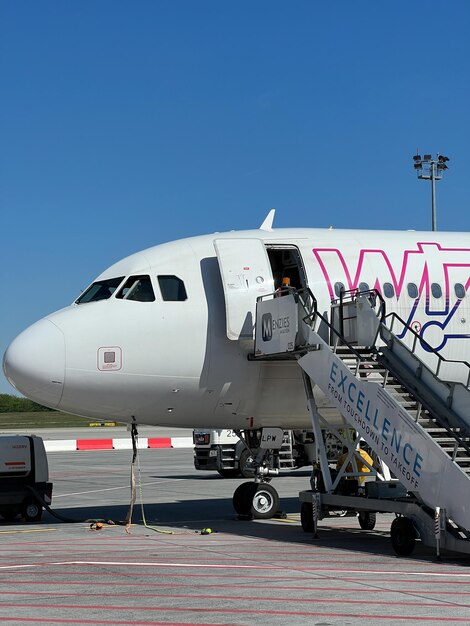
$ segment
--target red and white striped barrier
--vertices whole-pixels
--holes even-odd
[[[46,452],[65,451],[79,451],[86,450],[90,451],[103,450],[123,450],[132,449],[132,442],[130,438],[126,439],[118,439],[104,438],[102,439],[85,439],[63,440],[50,440],[44,441]],[[192,437],[165,437],[147,438],[143,437],[138,439],[137,449],[180,448],[193,448],[193,443]]]

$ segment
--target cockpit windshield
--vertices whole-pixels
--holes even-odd
[[[150,277],[151,276],[145,275],[139,276],[131,276],[124,284],[115,298],[122,299],[143,302],[151,302],[155,301],[155,296]]]
[[[77,304],[81,304],[103,300],[110,298],[123,280],[124,276],[115,278],[104,280],[94,282],[75,302]]]

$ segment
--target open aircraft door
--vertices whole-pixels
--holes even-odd
[[[228,338],[232,340],[245,339],[252,339],[254,331],[256,303],[257,297],[274,291],[274,281],[267,252],[262,240],[256,239],[216,239],[214,244],[219,264],[223,286],[226,306],[226,325]]]

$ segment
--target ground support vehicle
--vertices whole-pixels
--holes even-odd
[[[357,510],[361,528],[373,530],[376,512],[393,512],[397,516],[391,527],[392,544],[398,555],[410,554],[418,537],[425,545],[435,545],[438,556],[443,549],[470,554],[470,414],[470,366],[467,362],[448,361],[434,348],[422,340],[410,324],[394,313],[386,316],[384,299],[377,290],[344,292],[333,302],[328,317],[320,312],[313,294],[308,289],[280,298],[268,296],[257,299],[255,352],[252,358],[283,359],[289,356],[301,367],[307,401],[317,445],[318,468],[311,476],[311,490],[300,492],[302,527],[316,532],[318,520],[331,510]],[[331,471],[321,433],[324,427],[344,443],[347,452],[340,469]],[[298,322],[289,325],[291,337],[262,331],[262,319],[270,315],[272,319],[289,318]],[[316,384],[338,413],[334,421],[319,410],[312,391]],[[379,463],[370,457],[365,470],[356,444],[357,438],[362,439]],[[336,426],[338,414],[346,424],[356,429],[356,437],[343,436]],[[422,359],[423,351],[434,356],[434,363],[428,367]],[[446,370],[450,378],[441,377]],[[458,372],[458,381],[452,378]]]
[[[13,520],[20,514],[26,522],[35,522],[41,519],[44,504],[51,505],[53,484],[49,482],[48,464],[43,439],[35,435],[23,436],[17,436],[0,436],[0,514],[4,520]]]
[[[445,509],[432,509],[426,506],[411,494],[407,493],[398,481],[366,483],[364,493],[357,495],[341,495],[308,490],[299,493],[301,504],[301,524],[304,531],[318,537],[318,522],[337,510],[345,510],[357,512],[359,526],[365,530],[374,530],[377,513],[393,513],[397,515],[391,525],[390,534],[392,546],[397,555],[406,557],[412,553],[418,538],[426,546],[435,547],[438,557],[445,550],[470,554],[470,538],[447,517]],[[374,497],[379,494],[383,497]]]
[[[195,430],[193,434],[194,448],[194,465],[196,470],[217,471],[221,476],[229,478],[241,476],[246,477],[253,477],[254,472],[251,466],[259,448],[261,436],[261,430],[243,430],[240,438],[235,430],[223,429],[205,429],[203,430]],[[269,460],[271,469],[288,470],[299,468],[309,464],[312,451],[312,433],[308,431],[288,431],[283,431],[283,439],[281,448],[274,451]]]

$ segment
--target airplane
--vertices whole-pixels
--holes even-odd
[[[470,361],[470,237],[468,233],[380,231],[300,228],[273,229],[274,210],[270,211],[259,229],[203,235],[161,244],[124,258],[101,273],[72,304],[36,322],[14,339],[5,352],[3,366],[7,379],[21,393],[44,406],[92,418],[109,417],[128,424],[201,428],[228,428],[240,431],[270,428],[309,429],[312,422],[307,407],[302,372],[293,360],[267,361],[252,359],[257,298],[274,293],[287,276],[295,289],[309,289],[318,302],[318,310],[328,316],[332,302],[346,292],[376,290],[385,301],[387,312],[396,311],[423,340],[423,358],[426,362],[428,345],[448,359]],[[323,394],[318,394],[318,409],[328,411],[330,404]]]

